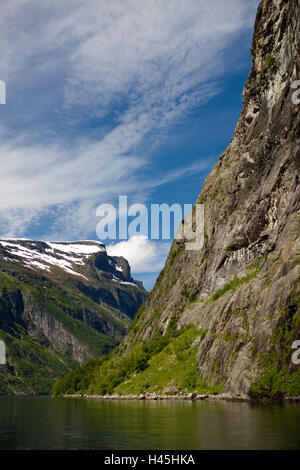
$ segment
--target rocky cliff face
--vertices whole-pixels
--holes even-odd
[[[231,142],[205,182],[197,203],[205,204],[205,245],[201,251],[185,251],[184,242],[174,242],[165,266],[134,328],[124,341],[128,349],[137,343],[148,342],[159,330],[165,335],[171,322],[177,322],[177,328],[192,324],[200,331],[197,346],[197,368],[201,378],[211,386],[221,384],[223,390],[235,395],[293,393],[300,385],[299,366],[293,365],[291,360],[293,340],[300,339],[299,283],[300,225],[300,152],[299,105],[293,104],[292,95],[295,91],[291,86],[295,80],[300,80],[300,2],[296,0],[263,0],[258,9],[252,48],[253,59],[251,70],[244,91],[244,106]]]
[[[103,244],[95,242],[50,243],[27,240],[0,240],[0,339],[5,342],[7,350],[7,364],[0,367],[0,392],[49,392],[53,381],[71,370],[77,365],[109,351],[121,341],[139,306],[145,301],[146,293],[141,283],[131,278],[130,269],[126,259],[108,256]]]

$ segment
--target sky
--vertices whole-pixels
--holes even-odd
[[[6,83],[6,105],[0,104],[0,238],[10,237],[49,240],[97,240],[97,207],[101,204],[113,204],[117,209],[119,196],[128,196],[128,204],[144,204],[150,209],[151,204],[194,204],[206,177],[230,141],[242,106],[242,92],[251,64],[250,49],[258,0],[118,0],[5,0],[1,0],[0,17],[0,79]],[[146,288],[150,289],[163,266],[172,240],[151,240],[143,236],[134,236],[127,240],[103,240],[110,255],[123,255],[129,260],[134,277],[143,281]]]

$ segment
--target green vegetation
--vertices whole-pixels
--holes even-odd
[[[7,357],[9,365],[4,365],[0,366],[0,394],[8,394],[21,391],[29,394],[33,393],[38,394],[49,394],[54,381],[67,374],[79,364],[74,361],[50,349],[43,347],[27,335],[25,330],[19,325],[15,325],[19,337],[15,337],[0,330],[0,339],[6,343]]]
[[[146,304],[145,303],[141,305],[138,310],[131,325],[128,330],[128,333],[135,334],[137,331],[137,325],[145,309]]]
[[[66,307],[59,306],[47,297],[43,295],[37,290],[32,289],[31,292],[35,300],[42,310],[47,312],[63,324],[65,328],[81,342],[89,347],[89,350],[95,355],[99,355],[106,354],[118,344],[117,340],[101,333],[97,331],[83,322],[72,317],[70,313],[66,313]]]
[[[264,262],[268,257],[269,256],[269,252],[267,251],[265,251],[262,257],[259,258],[252,263],[248,266],[247,265],[247,270],[256,270],[258,273],[261,269],[261,267]]]
[[[226,293],[230,291],[236,291],[241,285],[246,284],[252,280],[258,273],[258,271],[255,271],[255,272],[241,278],[239,278],[235,277],[233,280],[226,284],[220,289],[215,292],[208,300],[208,302],[213,302],[215,301]]]
[[[189,302],[190,303],[197,303],[198,301],[198,293],[194,291],[195,292],[189,292],[187,284],[184,284],[183,288],[181,291],[181,295],[183,295]]]
[[[112,349],[119,343],[119,340],[108,336],[95,330],[84,322],[73,317],[80,316],[82,311],[90,309],[99,313],[116,327],[120,332],[120,336],[126,332],[126,328],[105,310],[90,299],[82,294],[73,292],[54,284],[49,279],[38,277],[34,272],[31,277],[23,275],[20,280],[6,274],[1,273],[0,280],[0,290],[7,289],[8,293],[20,291],[25,292],[30,295],[43,312],[47,312],[63,324],[64,327],[81,342],[87,346],[92,354],[96,356],[108,353]]]
[[[86,351],[92,357],[97,357],[106,354],[118,345],[122,336],[126,331],[127,321],[118,320],[109,312],[72,286],[70,282],[55,282],[42,274],[25,270],[16,263],[9,273],[0,273],[0,316],[1,320],[0,333],[0,338],[5,342],[7,351],[7,365],[0,366],[0,394],[21,393],[19,392],[41,394],[50,393],[53,383],[79,366],[79,363],[72,359],[72,347],[64,354],[59,354],[49,340],[36,326],[30,337],[24,326],[22,318],[23,301],[35,312],[40,312],[41,319],[48,315],[58,321]],[[115,336],[111,337],[94,329],[81,319],[88,315],[101,318],[114,326]]]
[[[175,260],[180,254],[182,251],[183,247],[181,246],[174,251],[173,252],[170,258],[170,266],[172,266]]]
[[[254,397],[270,397],[274,399],[279,398],[286,394],[293,396],[300,396],[300,370],[291,372],[288,367],[279,370],[275,367],[270,367],[265,370],[259,377],[257,381],[251,385],[251,395]]]
[[[4,273],[1,273],[0,278],[0,294],[2,294],[3,290],[6,289],[12,290],[14,287],[14,280],[8,275]]]
[[[259,14],[262,10],[263,6],[265,0],[262,0],[259,5],[258,8],[258,9]]]
[[[255,355],[260,365],[264,367],[264,372],[260,375],[256,381],[251,384],[251,393],[253,397],[264,397],[279,398],[285,394],[294,395],[300,395],[300,370],[295,368],[291,362],[291,357],[293,351],[291,347],[294,340],[298,339],[298,335],[300,322],[300,294],[294,291],[288,303],[282,311],[279,323],[274,327],[272,335],[270,352],[266,354]]]
[[[206,331],[199,331],[194,327],[185,327],[180,330],[176,329],[177,319],[172,319],[169,324],[167,334],[163,336],[158,330],[149,342],[137,345],[121,355],[118,350],[106,357],[100,359],[98,363],[90,363],[73,372],[68,376],[55,384],[53,388],[53,395],[82,393],[105,395],[116,394],[137,394],[151,391],[159,393],[170,388],[182,391],[196,391],[206,393],[220,393],[221,385],[210,387],[201,379],[197,367],[196,353],[197,347],[193,344],[198,337],[200,341],[205,337]]]
[[[267,67],[269,66],[272,59],[272,55],[269,53],[268,53],[265,58],[265,66]]]

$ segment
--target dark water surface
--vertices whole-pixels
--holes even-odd
[[[300,405],[252,405],[248,403],[169,401],[156,402],[146,401],[102,401],[78,399],[57,399],[46,397],[20,398],[0,397],[0,449],[98,449],[115,450],[130,449],[135,450],[142,449],[157,450],[170,449],[174,450],[197,449],[300,449]]]

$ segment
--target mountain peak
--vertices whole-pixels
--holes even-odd
[[[105,246],[102,242],[88,240],[86,241],[61,241],[57,242],[43,241],[38,241],[27,239],[11,239],[0,239],[0,250],[4,261],[12,263],[20,263],[26,268],[51,274],[56,273],[61,270],[70,275],[80,277],[83,282],[89,283],[95,276],[95,271],[91,277],[91,271],[90,267],[93,266],[97,271],[98,276],[105,273],[107,277],[113,281],[124,285],[125,283],[130,284],[140,289],[144,289],[140,281],[134,281],[130,273],[130,268],[126,260],[121,257],[111,257],[107,255]],[[90,271],[90,276],[87,276],[87,271]]]
[[[111,257],[107,255],[105,245],[97,241],[85,241],[53,242],[11,238],[0,240],[0,339],[6,343],[7,355],[7,365],[0,370],[0,391],[19,393],[20,391],[28,393],[49,392],[54,379],[68,372],[78,364],[106,353],[120,342],[140,305],[145,301],[146,293],[141,282],[132,278],[128,262],[123,257]]]

